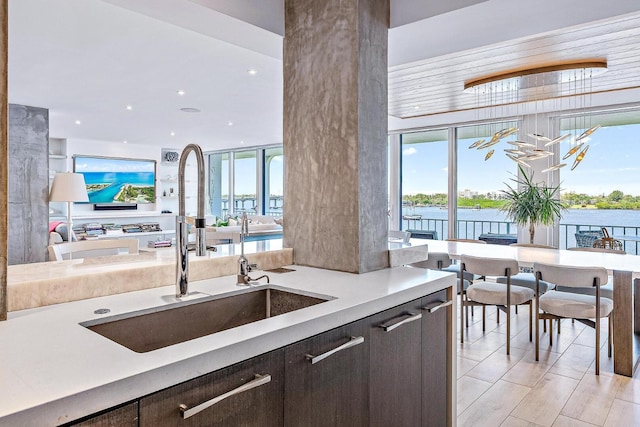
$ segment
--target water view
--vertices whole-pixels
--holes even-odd
[[[569,209],[564,213],[560,223],[560,248],[576,246],[575,236],[576,230],[586,230],[591,229],[598,230],[602,227],[606,227],[611,235],[622,240],[623,236],[631,239],[623,242],[628,253],[640,253],[639,249],[640,243],[634,237],[640,236],[640,210],[606,209]],[[516,234],[517,226],[509,221],[503,212],[498,209],[458,209],[458,237],[477,239],[482,233]],[[410,229],[433,230],[437,231],[439,240],[447,238],[447,209],[436,207],[404,207],[403,212],[403,229]]]

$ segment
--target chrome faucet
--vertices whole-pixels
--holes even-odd
[[[247,217],[246,212],[243,213],[240,220],[240,237],[241,253],[238,262],[237,285],[247,285],[250,279],[248,273],[251,271],[252,267],[248,260],[244,254],[244,244],[245,238],[248,233],[248,221]]]
[[[197,213],[197,217],[195,221],[196,231],[196,256],[203,256],[206,252],[206,241],[204,211],[204,176],[205,172],[204,165],[204,157],[201,148],[195,144],[188,144],[184,149],[180,157],[178,175],[178,184],[179,210],[176,220],[176,297],[182,297],[188,295],[188,230],[187,219],[185,213],[185,170],[187,158],[190,152],[194,152],[196,156],[198,171],[198,187],[197,194],[198,200]]]

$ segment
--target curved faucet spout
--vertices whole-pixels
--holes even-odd
[[[185,170],[187,158],[192,151],[196,157],[198,172],[198,187],[197,194],[198,200],[196,224],[196,256],[204,256],[206,252],[206,242],[204,208],[204,189],[205,185],[204,178],[205,171],[204,166],[204,156],[200,147],[195,144],[188,144],[184,149],[180,157],[178,175],[178,186],[179,208],[178,216],[176,218],[176,296],[181,297],[188,294],[188,252],[187,248],[188,240],[188,227],[185,214]]]

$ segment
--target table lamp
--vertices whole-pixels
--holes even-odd
[[[88,202],[89,200],[83,175],[78,173],[65,172],[63,173],[56,173],[52,182],[49,200],[57,202],[68,202],[67,215],[67,241],[71,242],[72,231],[71,210],[71,202]]]

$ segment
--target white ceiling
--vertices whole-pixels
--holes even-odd
[[[48,108],[50,112],[50,137],[136,143],[178,148],[190,142],[198,143],[206,150],[282,143],[282,113],[281,14],[273,12],[282,6],[284,0],[264,0],[257,6],[254,0],[221,1],[215,0],[9,0],[9,102]],[[397,26],[389,31],[389,60],[392,67],[441,56],[443,60],[457,52],[631,12],[640,9],[638,0],[620,0],[605,3],[600,0],[458,0],[447,3],[446,9],[425,0],[392,0],[392,21]],[[181,107],[199,108],[201,113],[182,113]],[[246,73],[250,68],[258,71],[254,77]],[[183,96],[176,95],[179,88],[187,93]]]

